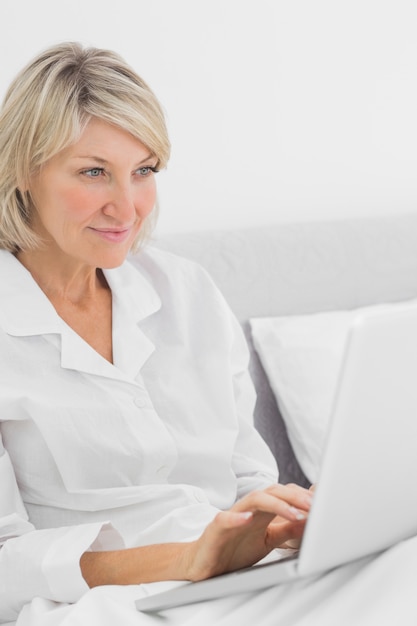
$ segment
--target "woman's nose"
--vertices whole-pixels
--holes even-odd
[[[123,224],[129,223],[133,223],[136,217],[135,199],[132,187],[126,184],[116,184],[111,187],[108,199],[104,209],[104,213],[116,219]]]

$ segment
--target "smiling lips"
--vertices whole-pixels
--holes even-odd
[[[121,229],[95,228],[91,228],[92,231],[103,239],[110,242],[115,243],[121,243],[127,240],[130,235],[132,230],[131,226]]]

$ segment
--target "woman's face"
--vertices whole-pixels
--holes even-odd
[[[55,262],[71,263],[103,268],[117,267],[123,262],[145,219],[156,205],[156,190],[154,173],[157,160],[140,141],[127,132],[102,120],[92,118],[79,140],[50,159],[31,181],[30,190],[35,206],[32,227],[46,243],[46,251],[51,254]]]

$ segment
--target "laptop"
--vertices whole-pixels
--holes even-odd
[[[261,564],[194,583],[188,582],[137,600],[136,607],[142,611],[158,611],[177,606],[266,588],[300,578],[321,574],[347,563],[379,553],[396,543],[417,534],[417,498],[413,497],[417,476],[417,303],[389,306],[377,311],[366,310],[355,317],[349,331],[320,469],[319,477],[300,549],[289,557]]]

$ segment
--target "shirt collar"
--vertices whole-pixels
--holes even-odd
[[[34,280],[29,271],[9,252],[0,249],[0,276],[7,277],[0,281],[0,324],[7,333],[14,336],[27,336],[61,334],[61,367],[119,378],[126,374],[133,379],[155,348],[140,328],[140,322],[160,309],[161,301],[154,288],[139,270],[126,261],[120,268],[103,271],[112,291],[113,303],[113,325],[114,365],[109,363],[99,355],[69,328],[57,314],[52,304]]]
[[[8,251],[0,250],[0,274],[2,278],[0,282],[0,323],[4,330],[9,334],[17,336],[26,336],[60,332],[61,321],[51,303],[33,279],[29,271]]]
[[[161,299],[151,284],[141,273],[138,267],[133,267],[128,261],[118,268],[104,271],[105,277],[112,291],[113,305],[113,360],[115,365],[131,377],[135,378],[144,364],[155,349],[154,345],[147,337],[141,327],[141,322],[158,311],[161,307]]]

